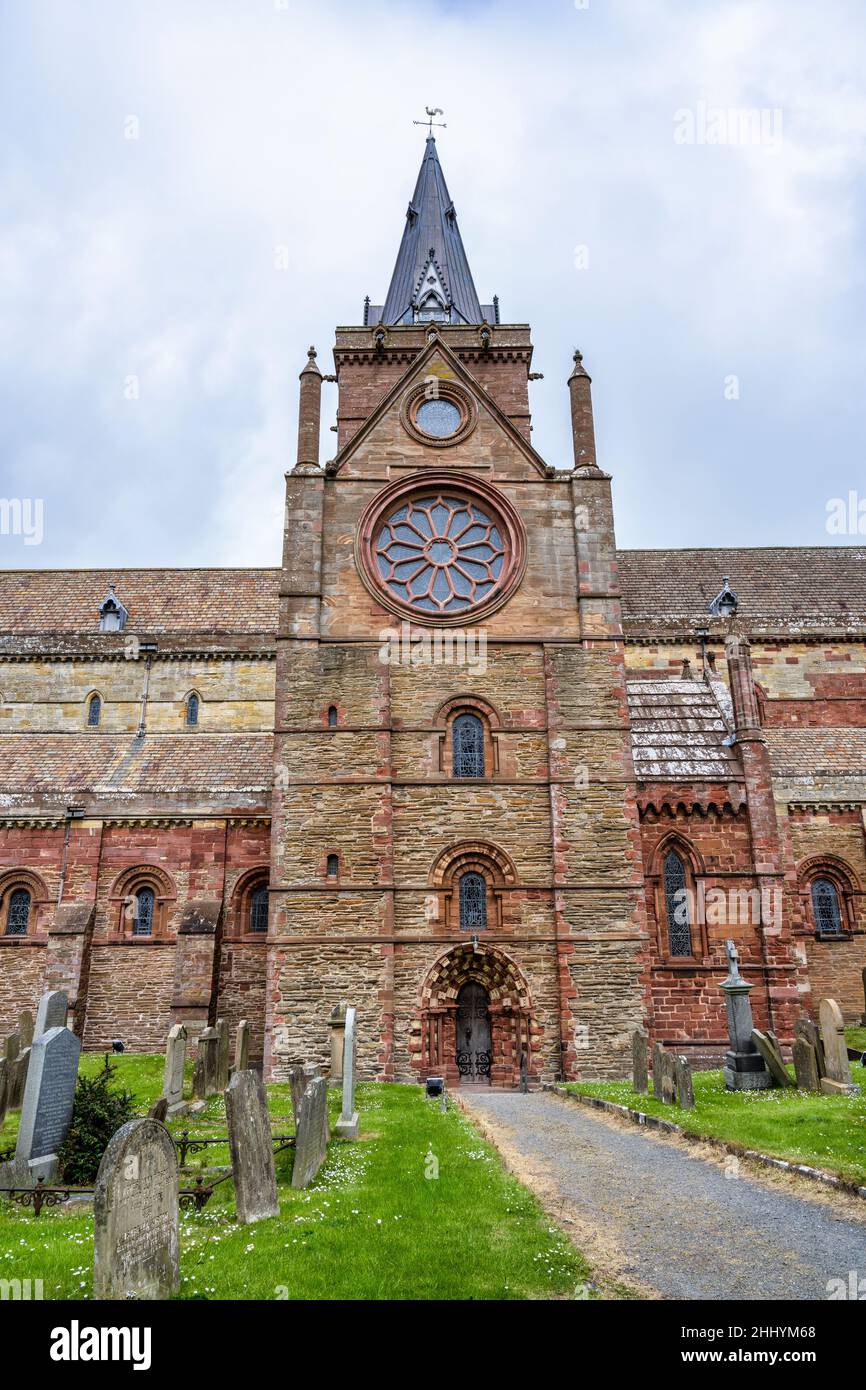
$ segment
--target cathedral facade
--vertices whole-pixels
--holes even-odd
[[[725,940],[736,940],[757,1024],[789,1042],[795,1021],[830,993],[853,1023],[862,1016],[866,936],[866,558],[863,548],[617,551],[609,477],[596,455],[590,380],[578,352],[568,382],[574,460],[546,463],[531,445],[531,330],[479,301],[433,137],[429,136],[386,300],[336,332],[334,375],[339,393],[335,457],[319,459],[321,375],[313,349],[301,373],[297,464],[287,476],[283,562],[278,569],[0,572],[0,1030],[45,988],[65,988],[84,1047],[159,1050],[173,1022],[195,1033],[218,1017],[251,1022],[253,1055],[276,1080],[296,1061],[328,1061],[328,1016],[345,999],[358,1008],[360,1075],[407,1082],[435,1074],[482,1085],[625,1074],[635,1027],[701,1063],[724,1052]]]

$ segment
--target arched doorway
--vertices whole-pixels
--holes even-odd
[[[469,981],[461,987],[457,996],[456,1031],[456,1062],[461,1082],[490,1084],[492,1059],[492,1041],[490,1011],[490,1000],[488,992],[478,981]]]

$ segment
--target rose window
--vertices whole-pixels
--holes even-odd
[[[500,527],[479,502],[453,495],[439,494],[406,503],[393,512],[381,528],[375,545],[375,559],[381,578],[392,595],[404,603],[431,614],[452,614],[474,607],[490,596],[500,583],[506,558],[506,547]]]

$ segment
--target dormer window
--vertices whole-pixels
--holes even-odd
[[[128,616],[128,611],[116,596],[114,585],[109,585],[108,592],[99,610],[99,630],[103,632],[118,632],[124,629]]]

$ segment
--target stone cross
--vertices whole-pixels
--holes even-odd
[[[164,1079],[162,1095],[167,1101],[169,1113],[174,1109],[183,1106],[184,1069],[186,1052],[187,1033],[183,1024],[177,1023],[169,1030],[166,1046]]]
[[[68,1011],[68,999],[64,990],[45,991],[39,1001],[34,1028],[34,1037],[38,1038],[50,1028],[66,1026]]]
[[[23,1100],[14,1164],[22,1176],[27,1169],[34,1180],[41,1177],[50,1182],[56,1175],[59,1151],[71,1123],[81,1041],[66,1027],[54,1027],[36,1038],[30,1051],[30,1063]]]
[[[319,1077],[309,1082],[299,1102],[297,1116],[294,1164],[291,1184],[293,1188],[305,1188],[314,1178],[325,1159],[327,1152],[327,1086],[324,1078]]]
[[[637,1094],[648,1094],[648,1076],[647,1035],[641,1030],[635,1030],[632,1035],[632,1050],[633,1088]]]
[[[249,1070],[249,1023],[245,1018],[238,1022],[235,1043],[234,1072]]]
[[[753,1019],[749,997],[752,987],[742,976],[739,969],[739,958],[735,942],[729,939],[725,947],[729,973],[721,985],[725,998],[730,1047],[726,1054],[723,1072],[726,1090],[768,1089],[772,1084],[772,1078],[761,1055],[752,1039]]]
[[[248,1070],[236,1070],[224,1093],[228,1126],[238,1223],[246,1224],[279,1215],[272,1137],[265,1086],[258,1073]]]
[[[343,1138],[354,1139],[358,1138],[359,1117],[355,1105],[356,1022],[356,1009],[350,1005],[346,1010],[343,1055],[342,1080],[342,1105],[341,1114],[335,1126],[336,1135]]]
[[[831,999],[821,999],[819,1006],[819,1020],[824,1052],[826,1075],[821,1081],[821,1090],[826,1094],[835,1094],[839,1093],[856,1094],[861,1088],[852,1086],[850,1068],[844,1031],[844,1021],[838,1001]]]
[[[99,1299],[166,1299],[179,1290],[178,1161],[173,1141],[162,1123],[151,1119],[135,1119],[122,1126],[109,1141],[98,1170],[94,1195],[94,1298]]]

